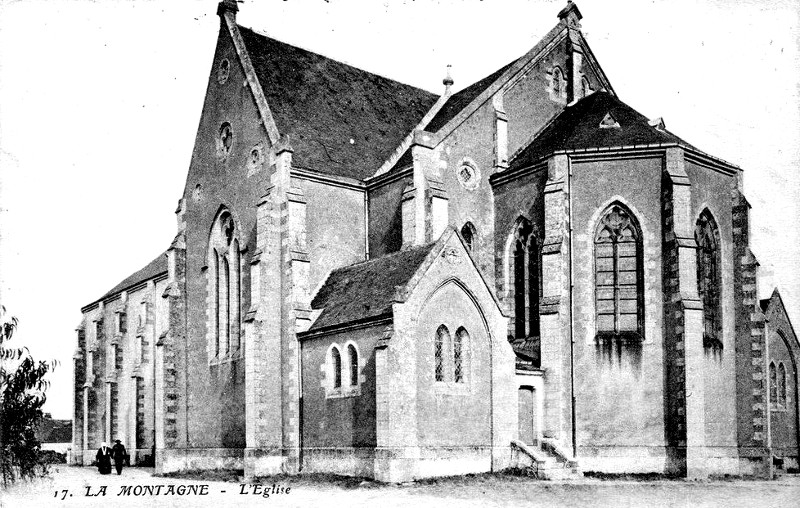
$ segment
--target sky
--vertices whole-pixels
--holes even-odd
[[[170,1],[0,0],[0,302],[20,321],[15,343],[28,346],[36,359],[59,359],[45,408],[57,418],[72,418],[72,361],[81,309],[167,248],[176,232],[174,211],[183,191],[219,27],[215,1]],[[800,327],[800,49],[800,3],[793,0],[726,1],[722,0],[579,0],[583,32],[620,99],[650,118],[663,117],[669,129],[704,151],[745,168],[745,192],[752,206],[752,247],[761,262],[761,298],[766,298],[777,284],[796,327]],[[458,1],[251,0],[241,3],[237,22],[272,37],[439,94],[448,63],[458,91],[525,53],[554,26],[565,1],[469,0]]]

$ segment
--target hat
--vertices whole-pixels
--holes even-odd
[[[116,439],[115,441],[116,443],[120,443],[122,442],[118,439]]]

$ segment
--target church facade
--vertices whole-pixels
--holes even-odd
[[[275,40],[236,24],[237,3],[225,0],[219,4],[220,31],[187,180],[177,211],[177,236],[165,252],[84,309],[75,358],[74,462],[88,465],[99,442],[121,439],[137,463],[153,463],[159,471],[219,468],[243,469],[248,477],[279,473],[328,472],[394,481],[531,466],[548,478],[565,472],[656,473],[701,478],[716,474],[771,475],[774,467],[798,468],[798,342],[777,291],[762,303],[756,294],[758,263],[749,248],[749,206],[742,192],[742,169],[698,149],[620,100],[583,36],[578,7],[569,1],[552,30],[526,54],[455,94],[448,76],[442,96],[399,83]]]

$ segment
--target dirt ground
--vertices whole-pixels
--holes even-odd
[[[800,476],[787,476],[771,481],[749,481],[741,480],[698,482],[675,480],[637,481],[586,479],[578,481],[549,482],[523,477],[490,474],[399,485],[385,485],[372,482],[324,478],[281,478],[260,480],[259,485],[189,479],[154,477],[150,468],[127,468],[122,475],[99,475],[95,469],[59,465],[52,468],[50,477],[30,483],[22,483],[0,492],[0,507],[46,507],[120,506],[155,507],[302,506],[366,506],[378,508],[458,505],[462,506],[631,507],[740,507],[800,507]],[[105,495],[100,494],[105,485]]]

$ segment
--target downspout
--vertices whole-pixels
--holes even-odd
[[[303,426],[304,422],[303,401],[303,341],[296,339],[298,342],[298,387],[299,385],[298,394],[299,399],[298,410],[298,417],[299,421],[298,426],[298,472],[302,472],[303,466],[303,453],[304,449],[303,438]]]
[[[364,230],[364,244],[365,260],[370,260],[369,239],[369,194],[368,189],[364,188],[364,219],[365,223]]]
[[[572,452],[573,458],[577,458],[576,404],[576,400],[574,387],[575,383],[574,364],[574,350],[575,346],[574,331],[574,310],[573,295],[574,291],[573,270],[573,221],[572,198],[572,169],[571,158],[567,155],[567,165],[568,218],[569,224],[568,244],[569,254],[569,328],[570,350],[570,386],[571,408]]]

